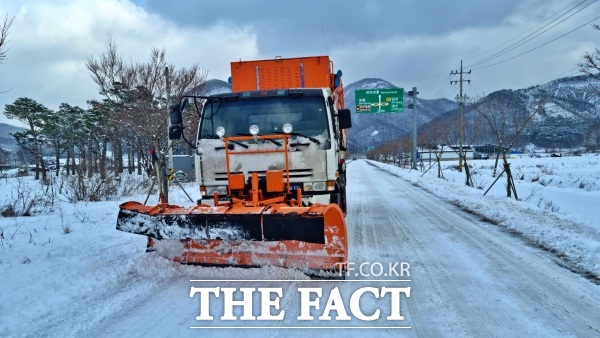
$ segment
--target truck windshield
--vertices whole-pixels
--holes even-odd
[[[267,97],[249,99],[213,101],[206,104],[202,117],[199,139],[212,139],[217,138],[216,129],[221,126],[225,128],[225,136],[249,135],[249,125],[258,125],[260,135],[276,133],[283,133],[282,128],[285,123],[290,123],[293,128],[293,132],[302,134],[309,137],[324,136],[329,138],[328,121],[324,99],[320,97]]]

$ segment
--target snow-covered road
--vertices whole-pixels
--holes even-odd
[[[528,246],[523,240],[456,207],[365,161],[360,160],[349,164],[348,212],[347,222],[350,239],[350,260],[358,265],[365,262],[386,264],[396,262],[410,263],[410,275],[395,278],[410,281],[398,282],[370,282],[364,280],[385,279],[365,276],[358,271],[351,272],[347,281],[213,282],[191,282],[190,279],[204,279],[206,268],[187,267],[180,273],[147,286],[139,277],[132,277],[129,284],[122,287],[140,294],[124,303],[122,294],[103,294],[103,308],[114,301],[119,303],[117,310],[93,326],[75,325],[76,336],[172,336],[223,335],[278,336],[305,336],[310,329],[283,329],[297,326],[389,327],[378,329],[319,329],[315,334],[338,337],[342,335],[470,336],[569,336],[587,337],[600,335],[600,287],[560,266],[550,253]],[[389,300],[364,297],[361,308],[367,315],[380,308],[383,317],[373,322],[364,322],[355,318],[350,321],[298,321],[301,300],[298,291],[299,287],[320,287],[328,291],[334,285],[339,286],[344,299],[360,287],[411,286],[410,297],[401,300],[403,321],[385,321],[390,309]],[[211,297],[211,314],[215,316],[214,321],[197,321],[199,296],[190,298],[189,293],[191,287],[281,287],[283,292],[280,305],[286,312],[283,321],[220,321],[224,305],[218,298]],[[223,279],[283,279],[280,271],[230,269],[224,269]],[[252,326],[258,329],[193,329],[189,327],[212,327],[216,326]],[[254,312],[260,313],[259,298],[255,296]],[[321,299],[321,311],[314,312],[315,317],[321,314],[327,298]],[[234,313],[241,316],[239,305]],[[289,278],[298,279],[297,275],[291,274]],[[215,277],[215,269],[208,276]]]
[[[357,261],[384,259],[403,261],[411,263],[412,293],[408,305],[406,320],[412,327],[410,333],[420,336],[569,336],[600,336],[600,287],[556,264],[551,254],[528,246],[520,239],[453,206],[390,174],[370,165],[365,161],[356,161],[351,168],[348,226],[351,233],[351,259]]]

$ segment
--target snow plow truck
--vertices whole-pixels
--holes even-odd
[[[298,269],[309,273],[330,272],[341,275],[345,273],[348,254],[348,240],[345,221],[346,201],[346,176],[345,171],[346,129],[351,127],[350,111],[344,107],[344,94],[340,71],[335,72],[328,56],[305,57],[231,62],[231,80],[232,92],[207,96],[189,95],[182,97],[180,103],[170,107],[169,139],[178,140],[182,135],[182,113],[197,113],[200,121],[196,140],[187,143],[196,148],[195,167],[201,198],[195,206],[184,207],[163,203],[149,207],[138,202],[126,202],[121,205],[117,223],[117,230],[148,236],[148,249],[159,251],[180,263],[213,266],[259,267],[269,265]]]

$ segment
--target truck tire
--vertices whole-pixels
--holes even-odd
[[[330,203],[334,203],[341,207],[340,204],[340,194],[338,193],[334,193],[330,195]]]
[[[343,188],[338,186],[337,188],[338,192],[330,195],[330,203],[334,203],[338,205],[342,210],[345,216],[346,212],[346,192],[345,187]]]
[[[340,206],[345,216],[347,212],[346,194],[346,190],[345,187],[341,188],[340,189]]]

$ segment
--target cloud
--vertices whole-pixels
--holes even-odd
[[[530,33],[532,27],[539,28],[550,17],[579,3],[566,3],[560,0],[467,0],[459,2],[432,0],[415,1],[403,0],[368,0],[351,2],[340,0],[319,1],[313,0],[287,2],[274,6],[272,1],[247,1],[225,0],[205,2],[146,0],[145,5],[149,12],[155,13],[187,27],[200,27],[218,22],[226,22],[252,26],[256,35],[259,57],[264,58],[330,54],[337,67],[344,70],[345,84],[367,77],[381,77],[399,86],[418,86],[424,98],[435,98],[440,88],[447,88],[438,95],[453,98],[458,93],[456,86],[444,85],[450,72],[459,68],[462,59],[466,65],[497,52],[479,54],[524,33]],[[473,71],[471,89],[477,95],[505,88],[517,89],[534,85],[540,81],[574,67],[581,57],[577,52],[597,39],[598,33],[588,26],[574,33],[534,52],[495,66]],[[546,42],[595,17],[598,6],[597,2],[538,38],[493,61],[498,62]],[[186,12],[211,13],[200,21],[189,15],[181,15]]]
[[[166,48],[168,62],[184,67],[196,64],[208,71],[211,78],[227,79],[229,75],[229,64],[223,60],[252,59],[258,54],[257,37],[251,26],[239,26],[217,22],[206,27],[180,27],[156,14],[150,13],[130,2],[115,0],[89,1],[83,0],[66,1],[59,0],[39,2],[19,1],[0,2],[0,12],[16,16],[10,31],[9,51],[6,62],[0,66],[0,91],[7,91],[0,94],[0,108],[20,97],[29,97],[51,109],[57,109],[62,102],[87,108],[86,101],[99,97],[97,89],[84,62],[86,55],[98,56],[105,50],[108,35],[115,40],[121,54],[127,59],[138,61],[148,60],[152,47]],[[4,115],[0,113],[0,122],[7,122]]]
[[[575,67],[585,51],[591,51],[600,33],[587,26],[554,42],[508,61],[504,61],[539,46],[568,32],[597,16],[591,7],[536,38],[503,55],[498,55],[486,63],[470,67],[469,65],[493,55],[524,38],[551,20],[545,20],[566,5],[558,2],[544,4],[530,0],[508,15],[496,18],[494,25],[484,26],[467,25],[444,33],[383,34],[377,39],[367,39],[349,44],[339,44],[331,53],[338,67],[344,68],[345,84],[366,77],[380,77],[404,88],[418,86],[421,97],[428,98],[446,97],[452,99],[459,93],[458,85],[450,85],[450,80],[458,80],[458,77],[449,77],[449,72],[459,70],[460,61],[464,60],[464,71],[473,71],[464,78],[472,80],[470,84],[466,83],[462,93],[473,96],[488,94],[499,89],[519,89],[539,84],[553,76]],[[570,76],[578,74],[576,70],[562,76]],[[499,63],[495,66],[479,68],[494,63]],[[435,25],[434,21],[425,23]]]
[[[114,38],[122,54],[132,60],[147,60],[152,47],[166,48],[168,61],[178,66],[198,65],[209,72],[209,78],[228,79],[230,61],[330,54],[336,68],[344,70],[344,83],[348,84],[366,77],[380,77],[402,87],[418,87],[422,98],[456,97],[458,86],[449,86],[449,72],[458,69],[463,59],[466,71],[472,68],[471,84],[465,88],[468,95],[478,95],[502,89],[516,89],[530,86],[575,67],[586,51],[594,51],[600,33],[587,26],[538,50],[494,66],[478,69],[469,65],[506,47],[502,43],[525,36],[558,12],[576,5],[559,0],[465,0],[461,2],[393,0],[369,0],[348,2],[343,0],[267,1],[221,0],[217,1],[159,0],[109,0],[95,1],[73,0],[54,0],[41,2],[0,0],[0,14],[5,12],[16,16],[11,32],[10,48],[7,61],[0,66],[0,91],[11,90],[0,94],[0,107],[22,96],[30,97],[55,110],[61,102],[84,106],[87,99],[97,98],[97,90],[83,62],[85,55],[100,55],[104,50],[108,34]],[[559,36],[597,16],[599,3],[594,4],[530,42],[494,60],[498,62],[516,55]]]

